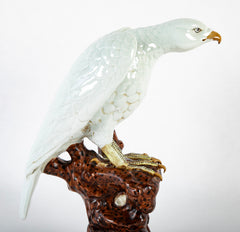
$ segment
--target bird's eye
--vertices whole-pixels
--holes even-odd
[[[198,27],[193,29],[195,33],[198,33],[202,31],[202,29]]]

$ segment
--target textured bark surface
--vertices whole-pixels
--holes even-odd
[[[85,202],[89,221],[88,232],[146,232],[150,231],[148,227],[149,218],[148,214],[153,211],[155,205],[155,201],[159,186],[160,178],[139,170],[116,169],[112,164],[107,161],[102,160],[100,156],[96,152],[86,149],[83,143],[79,143],[70,146],[67,150],[71,157],[71,161],[65,161],[59,158],[52,159],[45,168],[44,173],[60,177],[64,179],[68,183],[69,189],[80,194],[83,198]],[[120,207],[114,204],[115,197],[122,193],[127,195],[126,205]],[[122,150],[123,144],[114,133],[114,138]],[[105,163],[105,167],[98,164],[98,160]],[[96,159],[92,161],[95,157]]]

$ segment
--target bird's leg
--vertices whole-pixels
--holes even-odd
[[[108,158],[110,162],[114,165],[119,168],[135,169],[139,169],[149,173],[157,176],[161,179],[163,178],[162,177],[160,173],[150,168],[143,166],[144,165],[156,167],[165,169],[165,166],[160,163],[162,162],[157,162],[147,155],[145,154],[137,154],[138,158],[136,158],[136,153],[133,159],[129,157],[133,157],[133,153],[132,155],[123,155],[123,154],[121,150],[115,141],[114,141],[110,144],[106,145],[101,149]]]
[[[117,167],[125,166],[126,165],[126,161],[123,154],[121,150],[114,140],[113,140],[111,144],[108,144],[106,145],[102,148],[101,149],[105,155],[106,155],[110,162],[116,166]]]

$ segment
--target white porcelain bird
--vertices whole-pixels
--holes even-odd
[[[150,77],[151,70],[156,60],[162,55],[171,52],[181,52],[193,49],[211,40],[217,40],[220,44],[221,36],[197,20],[189,19],[177,19],[162,24],[148,27],[134,29],[126,28],[115,31],[101,38],[87,48],[77,60],[59,90],[54,101],[51,106],[37,138],[31,152],[29,161],[27,165],[26,178],[20,206],[20,217],[24,219],[26,216],[33,191],[40,175],[49,161],[63,152],[72,144],[80,142],[86,137],[99,147],[110,161],[117,168],[139,169],[157,175],[152,169],[146,168],[143,164],[154,165],[153,161],[141,157],[142,161],[137,162],[133,162],[128,161],[116,144],[112,141],[114,128],[119,123],[130,115],[136,108],[142,100],[145,95]]]

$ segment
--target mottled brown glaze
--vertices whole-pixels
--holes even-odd
[[[108,162],[101,159],[96,152],[86,149],[83,143],[79,143],[70,146],[67,150],[71,157],[71,161],[65,161],[59,158],[52,159],[46,166],[44,171],[45,173],[63,178],[68,184],[69,189],[80,194],[85,201],[89,221],[88,232],[148,232],[150,231],[148,227],[149,218],[148,214],[153,211],[155,205],[155,201],[159,186],[160,178],[139,170],[118,169]],[[122,207],[117,207],[114,202],[115,197],[120,193],[125,193],[127,197],[126,205]],[[122,150],[123,144],[114,133],[114,138]],[[96,161],[91,160],[97,157],[99,161],[106,163],[105,167],[98,165]]]

